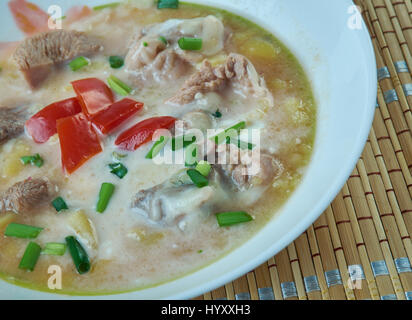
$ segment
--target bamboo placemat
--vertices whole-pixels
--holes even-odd
[[[253,271],[232,282],[196,299],[215,300],[320,300],[363,300],[367,299],[380,300],[412,300],[412,244],[411,240],[412,228],[412,111],[412,79],[411,75],[412,65],[411,53],[412,47],[412,0],[356,0],[357,4],[361,10],[371,36],[376,55],[378,71],[378,95],[374,123],[362,156],[348,181],[336,198],[322,215],[307,231],[281,252]]]

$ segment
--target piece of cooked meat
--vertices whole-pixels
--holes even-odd
[[[84,33],[76,31],[66,30],[54,30],[52,31],[44,32],[26,39],[18,46],[13,55],[13,57],[31,87],[36,88],[44,81],[53,69],[54,66],[81,55],[91,55],[102,49],[96,40],[91,38]]]
[[[126,70],[129,74],[130,81],[136,85],[140,85],[147,84],[147,81],[153,81],[160,82],[164,80],[172,80],[180,78],[190,70],[190,64],[180,56],[171,48],[167,48],[165,44],[157,38],[144,39],[147,46],[143,46],[143,41],[137,41],[130,49],[126,57],[125,62]]]
[[[150,25],[138,31],[132,38],[129,45],[129,50],[125,60],[125,67],[130,76],[130,81],[136,85],[141,85],[146,84],[151,81],[161,82],[162,81],[175,81],[190,72],[194,65],[203,60],[205,56],[214,55],[223,49],[225,37],[224,27],[221,21],[212,16],[189,19],[171,19],[164,22]],[[182,37],[198,37],[203,39],[203,46],[201,51],[186,51],[179,48],[178,41]],[[160,40],[160,36],[167,40],[167,44]]]
[[[216,172],[212,172],[209,178],[210,182],[209,186],[200,189],[194,186],[187,174],[184,178],[181,171],[180,173],[163,183],[152,188],[139,191],[135,196],[132,202],[132,208],[152,221],[161,225],[172,226],[176,225],[183,230],[186,222],[190,217],[195,217],[209,211],[215,204],[223,201],[227,201],[226,194],[220,186],[220,180],[219,176]]]
[[[51,184],[47,178],[42,178],[34,179],[30,178],[23,181],[17,183],[8,189],[4,194],[0,195],[0,212],[13,211],[11,212],[20,213],[32,209],[50,199],[53,195],[52,188]]]
[[[0,105],[0,145],[15,137],[21,134],[24,130],[24,125],[27,117],[26,112],[19,108],[15,108],[1,107]]]
[[[222,22],[214,16],[209,16],[190,19],[170,19],[162,23],[151,24],[138,31],[132,39],[132,44],[144,38],[146,39],[151,38],[157,39],[161,36],[166,38],[170,47],[172,47],[182,55],[186,55],[186,53],[194,53],[198,56],[212,56],[223,50],[225,41],[228,35],[225,32],[225,28]],[[203,41],[202,51],[198,52],[184,51],[180,49],[177,42],[182,37],[194,37],[201,38]],[[195,55],[188,55],[197,60],[198,58],[193,57]]]
[[[205,60],[201,69],[190,77],[176,95],[169,100],[170,102],[182,105],[187,104],[193,101],[198,93],[206,93],[219,91],[227,85],[229,81],[237,88],[248,94],[260,97],[264,97],[270,94],[267,89],[263,79],[258,74],[256,70],[250,61],[242,55],[231,53],[224,63],[214,68],[209,61]]]
[[[255,187],[266,187],[271,185],[274,181],[276,179],[280,177],[284,170],[282,163],[273,155],[261,150],[242,150],[233,145],[222,145],[217,148],[217,152],[222,154],[216,155],[216,159],[225,159],[223,164],[217,160],[214,166],[222,175],[229,179],[229,184],[237,191],[245,191]]]

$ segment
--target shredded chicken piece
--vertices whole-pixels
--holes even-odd
[[[49,199],[53,195],[52,186],[47,178],[42,178],[34,179],[30,178],[23,181],[17,183],[7,190],[4,194],[0,195],[0,212],[11,211],[17,213],[22,213],[27,210],[33,209],[35,207],[40,205]]]
[[[217,172],[212,172],[209,178],[210,182],[209,186],[200,189],[193,185],[187,174],[185,179],[181,172],[175,177],[173,177],[163,183],[152,188],[139,191],[134,198],[132,202],[132,208],[153,222],[161,225],[172,226],[176,225],[183,230],[187,220],[193,217],[201,216],[204,213],[209,212],[211,208],[218,203],[227,200],[226,195],[220,184],[220,178]]]
[[[153,81],[160,82],[166,80],[173,80],[178,79],[187,73],[191,68],[190,64],[173,50],[171,48],[167,49],[165,44],[161,41],[157,39],[149,39],[144,42],[148,45],[146,46],[142,45],[142,41],[138,42],[130,49],[125,61],[126,69],[130,76],[129,77],[130,81],[136,85],[142,85],[147,84],[147,81]]]
[[[217,148],[218,155],[215,158],[225,159],[223,164],[216,164],[214,167],[230,180],[230,183],[236,191],[244,191],[256,187],[266,187],[271,185],[275,179],[280,177],[284,170],[282,163],[273,155],[261,150],[242,150],[233,145],[222,145]]]
[[[15,108],[1,107],[0,105],[0,145],[17,136],[21,134],[24,130],[24,126],[26,118],[27,117],[26,112],[19,108]]]
[[[54,66],[81,55],[88,55],[93,54],[101,50],[101,46],[93,39],[81,32],[66,30],[55,30],[44,32],[24,40],[16,49],[13,55],[14,59],[23,73],[27,81],[32,88],[37,88],[50,74]]]
[[[210,62],[205,60],[201,69],[189,78],[184,85],[175,96],[168,100],[170,102],[182,105],[188,104],[194,100],[197,94],[201,93],[204,94],[210,92],[220,91],[230,81],[233,85],[237,87],[247,94],[264,97],[270,95],[269,91],[267,89],[263,79],[259,76],[254,67],[248,59],[241,55],[231,53],[223,64],[213,68]]]
[[[129,45],[130,48],[125,60],[126,71],[130,74],[130,81],[136,85],[142,85],[152,81],[160,82],[163,81],[175,81],[189,73],[193,66],[203,60],[205,56],[214,55],[223,49],[225,37],[224,27],[221,21],[212,16],[190,19],[171,19],[165,22],[150,25],[138,31],[132,38]],[[199,37],[203,39],[203,45],[202,50],[197,52],[181,50],[178,44],[178,40],[183,36],[188,37]],[[160,40],[160,36],[167,40],[167,44]]]

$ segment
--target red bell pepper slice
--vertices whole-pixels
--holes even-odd
[[[109,87],[102,81],[96,78],[89,78],[85,79],[79,80],[72,82],[73,89],[76,93],[83,110],[84,114],[90,117],[98,113],[114,103],[114,98],[113,93]]]
[[[168,129],[173,126],[177,119],[169,116],[163,117],[158,117],[147,119],[143,121],[138,123],[134,126],[124,132],[116,139],[115,143],[120,149],[129,151],[133,151],[135,150],[144,144],[151,141],[154,133],[160,129]]]
[[[82,110],[77,98],[70,98],[65,100],[53,103],[47,106],[30,118],[26,123],[26,127],[27,131],[31,136],[36,143],[43,143],[48,141],[50,137],[57,133],[56,121],[59,119],[74,115],[80,113]]]
[[[35,4],[24,0],[11,0],[8,4],[14,19],[19,29],[27,35],[32,35],[39,32],[45,31],[48,29],[48,25],[49,15]]]
[[[99,139],[91,123],[82,112],[78,114],[70,117],[57,120],[57,131],[60,139],[61,155],[63,168],[69,175],[91,158],[102,151]]]
[[[111,106],[92,117],[91,121],[103,134],[107,134],[112,132],[119,126],[143,108],[143,103],[137,102],[128,98],[126,98],[111,105]]]

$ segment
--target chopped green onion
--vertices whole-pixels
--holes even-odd
[[[221,118],[222,116],[222,114],[218,108],[215,113],[212,114],[213,116],[217,118]]]
[[[198,250],[198,254],[199,254],[203,253],[203,250]]]
[[[178,9],[179,5],[179,1],[177,0],[158,0],[157,7],[159,9],[163,9],[167,8],[174,9]]]
[[[41,253],[42,254],[47,255],[51,255],[62,256],[65,254],[66,250],[66,244],[62,243],[47,243]]]
[[[41,252],[41,248],[38,244],[34,242],[30,242],[27,246],[22,258],[18,267],[20,269],[26,270],[33,271]]]
[[[193,184],[193,182],[190,178],[187,173],[188,169],[182,169],[170,179],[170,182],[174,185],[178,186],[189,185]]]
[[[123,96],[126,96],[130,94],[132,90],[131,88],[115,76],[111,75],[107,80],[108,83],[111,88],[117,93]]]
[[[232,130],[237,130],[235,131],[240,132],[240,130],[245,129],[246,125],[246,123],[247,122],[243,121],[225,130],[225,132],[228,132]]]
[[[247,149],[252,150],[254,149],[255,145],[251,143],[242,141],[240,140],[238,140],[237,144],[238,148],[245,150]]]
[[[233,139],[231,137],[227,137],[227,144],[231,144],[232,143],[238,147],[240,149],[244,150],[248,149],[249,150],[253,150],[255,146],[254,144],[246,142],[240,140],[232,141]]]
[[[107,8],[112,8],[116,7],[121,3],[117,2],[115,2],[111,3],[97,6],[92,7],[94,8],[92,9],[96,11],[101,10]]]
[[[39,167],[39,168],[43,166],[44,162],[44,161],[40,156],[39,154],[35,154],[34,156],[25,156],[21,157],[21,160],[24,165],[30,164],[35,166]]]
[[[251,217],[248,213],[241,211],[237,212],[228,212],[220,213],[216,214],[217,220],[220,227],[226,227],[242,223],[253,221],[253,217]]]
[[[111,68],[116,69],[121,68],[124,64],[124,59],[122,57],[118,56],[110,56],[109,59],[109,61]]]
[[[102,213],[105,211],[112,196],[114,192],[115,187],[113,184],[109,183],[103,183],[100,190],[98,203],[97,204],[97,212]]]
[[[159,40],[163,42],[167,47],[168,43],[167,39],[163,36],[159,36]]]
[[[28,239],[32,239],[36,238],[43,229],[43,228],[36,227],[22,224],[14,223],[10,223],[6,228],[4,235],[7,236],[21,238]]]
[[[202,188],[208,186],[209,184],[209,180],[198,171],[194,169],[189,169],[187,172],[187,173],[193,182],[198,188]]]
[[[192,144],[188,146],[185,151],[185,166],[188,167],[196,166],[197,164],[197,151],[198,145],[194,145]]]
[[[197,51],[202,49],[203,42],[201,38],[195,38],[183,37],[178,40],[179,47],[183,50]]]
[[[232,134],[235,130],[239,136],[240,131],[246,127],[246,122],[243,121],[225,130],[219,134],[211,138],[211,140],[215,140],[216,144],[221,144],[226,141],[227,143],[227,138],[230,137],[234,138],[233,137]]]
[[[149,152],[146,156],[146,159],[152,159],[157,156],[160,152],[165,146],[168,142],[169,141],[169,137],[161,136],[157,142],[155,142],[153,146]]]
[[[122,160],[122,159],[127,157],[127,154],[122,154],[115,152],[114,153],[113,151],[112,156],[115,160],[120,160],[118,161]]]
[[[66,203],[62,197],[58,197],[52,201],[52,204],[54,208],[55,208],[57,212],[59,212],[63,210],[67,210],[68,208],[67,204]]]
[[[188,140],[186,136],[180,136],[172,139],[172,151],[180,150],[187,147],[195,142],[196,142],[196,137],[194,136],[193,135],[192,140]]]
[[[119,177],[121,179],[123,179],[126,175],[128,172],[128,170],[123,164],[119,163],[112,163],[114,164],[109,164],[109,167],[112,169],[111,172],[112,173]]]
[[[83,274],[88,272],[90,269],[90,262],[87,253],[76,238],[72,236],[69,236],[65,238],[67,246],[71,255],[76,268],[79,274]]]
[[[148,43],[147,42],[143,42],[143,46],[146,47],[148,47]]]
[[[69,67],[70,67],[72,71],[76,71],[90,64],[90,60],[82,56],[79,57],[73,60],[69,63]]]
[[[197,165],[195,169],[199,172],[205,177],[208,177],[210,173],[211,169],[211,165],[206,161],[200,161]]]

